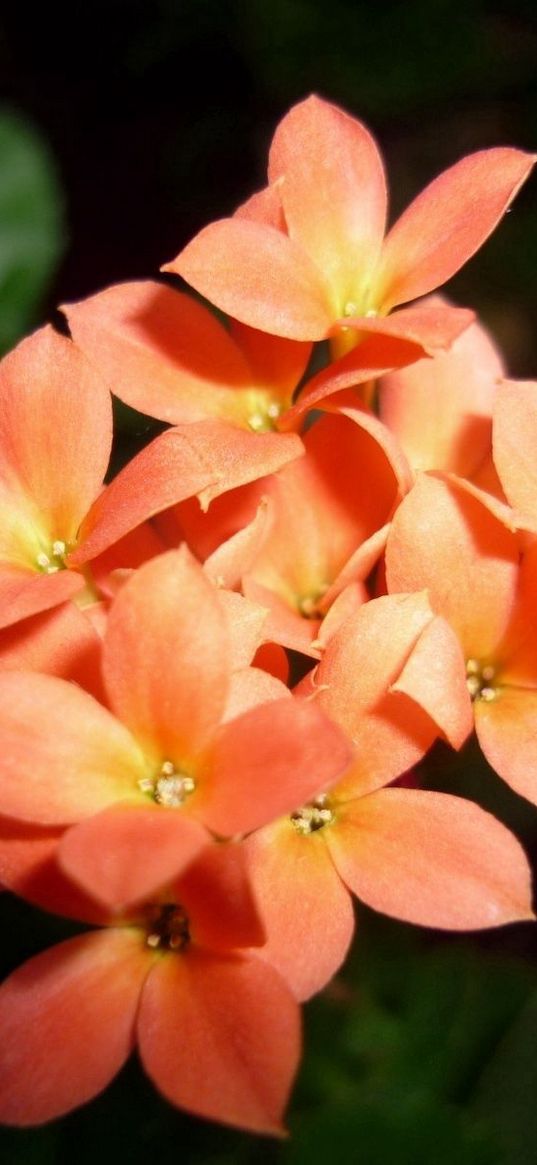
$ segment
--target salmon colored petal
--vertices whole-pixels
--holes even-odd
[[[138,410],[170,423],[185,423],[215,416],[241,419],[240,389],[251,387],[251,372],[247,361],[227,330],[204,306],[191,297],[150,281],[116,285],[84,301],[64,307],[73,338],[103,376],[116,396]]]
[[[520,688],[501,687],[496,698],[490,702],[476,700],[474,705],[476,731],[481,748],[491,766],[518,794],[537,805],[537,742],[535,730],[537,711],[537,691]]]
[[[460,748],[473,729],[473,714],[467,685],[465,664],[460,645],[449,624],[442,617],[436,617],[424,628],[392,690],[406,694],[425,710],[454,748]]]
[[[496,671],[496,678],[502,685],[524,688],[537,688],[537,637],[536,632],[537,594],[537,542],[533,539],[523,555],[520,567],[516,603],[512,621],[507,629],[503,643],[498,647]]]
[[[311,644],[312,654],[314,650],[323,651],[332,637],[339,629],[345,620],[355,615],[360,608],[370,598],[365,582],[352,582],[346,584],[340,592],[336,593],[336,587],[332,588],[331,603],[323,619],[316,638]]]
[[[283,395],[291,396],[306,370],[312,352],[312,344],[269,334],[250,327],[235,320],[230,320],[230,333],[248,363],[251,373],[252,383],[261,387],[271,387]]]
[[[247,219],[269,226],[286,233],[286,227],[280,195],[281,182],[276,182],[255,193],[237,208],[233,217]]]
[[[537,522],[537,382],[526,382],[504,381],[499,388],[495,399],[493,433],[493,446],[494,462],[509,502]]]
[[[214,222],[202,230],[173,261],[162,269],[179,274],[194,288],[227,314],[252,327],[295,340],[310,341],[326,338],[333,318],[341,313],[331,302],[329,285],[323,274],[298,244],[276,229],[245,218],[232,218]]]
[[[251,601],[243,595],[233,591],[218,588],[217,597],[228,628],[228,644],[227,659],[229,671],[233,671],[238,668],[246,668],[265,639],[266,609]]]
[[[432,608],[447,619],[459,636],[466,657],[484,658],[493,652],[509,621],[514,600],[518,569],[518,546],[515,538],[478,500],[452,483],[423,474],[398,509],[394,517],[386,551],[388,585],[391,591],[428,589]]]
[[[25,963],[0,987],[0,1013],[3,1036],[0,1057],[0,1120],[8,1124],[25,1126],[39,1124],[68,1112],[98,1094],[118,1072],[132,1050],[134,1026],[140,991],[149,963],[138,936],[127,930],[97,932],[77,937],[49,950]]]
[[[66,824],[92,814],[121,799],[138,800],[142,797],[137,783],[147,775],[147,766],[135,742],[125,728],[93,698],[75,685],[55,677],[21,672],[0,673],[0,733],[3,744],[0,762],[2,810],[6,815],[41,824]]]
[[[267,639],[292,650],[318,658],[318,650],[311,647],[320,630],[320,618],[306,618],[296,610],[282,597],[266,587],[256,582],[248,573],[243,580],[244,593],[253,601],[263,605],[268,612],[264,626],[264,633]]]
[[[83,575],[71,571],[63,570],[50,574],[35,573],[0,563],[0,629],[12,626],[20,621],[64,603],[82,590],[85,585]]]
[[[485,329],[476,323],[465,330],[447,353],[437,353],[434,358],[421,360],[403,370],[396,371],[383,378],[379,386],[380,417],[399,440],[412,466],[417,470],[447,470],[466,477],[472,476],[490,451],[492,431],[492,408],[499,380],[504,374],[501,357]]]
[[[163,810],[156,806],[136,806],[115,805],[67,830],[59,844],[58,861],[63,871],[104,907],[112,911],[123,910],[163,889],[183,871],[210,842],[209,835],[197,822],[183,814]]]
[[[64,603],[50,611],[44,612],[22,621],[14,627],[4,629],[0,635],[0,670],[27,670],[43,672],[73,681],[100,699],[104,696],[100,671],[101,641],[90,620],[74,603]]]
[[[266,937],[251,884],[243,844],[229,843],[206,846],[199,856],[182,875],[176,885],[177,895],[190,920],[190,930],[194,945],[217,951],[229,951],[235,948],[263,945]]]
[[[69,558],[69,564],[80,565],[97,556],[145,520],[185,499],[197,496],[204,510],[220,494],[273,472],[303,452],[302,442],[296,434],[262,433],[254,434],[219,421],[203,421],[173,428],[160,435],[127,465],[99,497],[82,528],[79,547]]]
[[[341,966],[347,953],[354,931],[354,914],[349,893],[336,870],[325,844],[323,829],[302,837],[288,817],[250,836],[244,844],[253,885],[262,918],[267,930],[267,941],[259,953],[261,957],[275,967],[289,985],[299,1001],[306,1000],[323,988]]]
[[[304,387],[292,408],[280,418],[279,425],[280,429],[292,428],[301,421],[306,411],[324,401],[357,386],[372,381],[396,368],[411,364],[423,355],[423,349],[418,343],[382,334],[365,335],[364,339],[349,352],[312,377]]]
[[[291,698],[291,694],[281,679],[257,667],[244,667],[232,674],[227,703],[223,720],[227,722],[235,719],[247,711],[271,700],[278,700],[284,698]]]
[[[109,920],[91,897],[86,895],[63,874],[56,860],[59,841],[63,832],[61,828],[41,827],[0,816],[0,884],[42,909],[95,925],[101,925]]]
[[[254,518],[235,533],[219,544],[205,560],[204,567],[206,573],[219,587],[240,588],[243,574],[250,570],[268,537],[274,520],[273,507],[269,498],[263,497],[260,502]],[[209,521],[210,526],[216,514],[213,507]]]
[[[107,468],[112,438],[112,409],[110,393],[94,369],[70,341],[46,327],[21,343],[2,363],[0,370],[0,424],[2,454],[45,523],[52,542],[61,539],[67,544],[75,541],[82,520],[100,488]]]
[[[326,275],[339,295],[340,314],[344,314],[346,301],[366,295],[384,236],[387,200],[386,183],[382,160],[375,142],[364,125],[337,107],[313,95],[294,106],[278,125],[270,150],[269,182],[282,179],[279,191],[290,237],[301,243],[306,252]]]
[[[326,829],[327,842],[336,867],[351,890],[369,906],[395,917],[422,925],[457,930],[492,927],[532,917],[530,869],[522,848],[510,832],[492,816],[471,802],[451,795],[411,789],[387,789],[341,807],[334,826]]]
[[[298,686],[297,692],[304,697],[311,696],[348,734],[355,744],[355,754],[348,771],[337,784],[337,799],[347,800],[379,787],[394,779],[422,758],[438,734],[438,729],[427,713],[404,693],[392,690],[421,634],[432,618],[426,595],[422,593],[413,595],[385,596],[366,603],[337,630],[329,640],[318,668]]]
[[[369,596],[363,581],[370,574],[384,551],[391,523],[386,523],[362,543],[347,561],[319,602],[319,610],[328,614],[333,608],[335,602],[345,589],[354,588],[354,597],[349,592],[349,614],[353,613]]]
[[[386,238],[379,278],[379,293],[390,306],[408,301],[435,289],[452,276],[478,249],[494,229],[533,167],[535,157],[513,148],[494,148],[480,151],[466,157],[444,172],[423,190],[396,223]]]
[[[160,556],[140,567],[118,594],[110,610],[103,652],[103,670],[111,707],[156,761],[169,761],[188,766],[207,747],[222,717],[226,700],[229,672],[227,628],[216,590],[187,549],[183,548]]]
[[[185,955],[160,959],[154,966],[143,990],[138,1024],[140,1052],[144,1068],[159,1090],[171,1103],[198,1115],[259,1133],[282,1134],[282,1113],[287,1100],[300,1053],[300,1030],[299,1009],[291,994],[275,971],[257,959],[224,959],[191,948]]]
[[[421,633],[431,620],[432,614],[425,592],[381,597],[363,605],[352,619],[348,620],[332,639],[315,674],[314,685],[326,710],[342,725],[352,738],[359,736],[363,726],[364,715],[371,713],[398,678]]]
[[[360,317],[346,318],[338,321],[337,327],[353,329],[361,334],[374,333],[419,346],[422,352],[433,356],[440,350],[448,349],[455,340],[471,325],[475,318],[474,313],[467,309],[453,307],[439,301],[426,300],[387,316]],[[337,335],[336,324],[331,334]]]
[[[352,755],[349,745],[337,727],[312,703],[284,698],[261,705],[223,726],[216,741],[211,767],[200,793],[200,818],[216,833],[226,837],[249,832],[293,809],[333,783],[349,764]]]

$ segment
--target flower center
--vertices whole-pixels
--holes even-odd
[[[495,668],[489,664],[482,664],[479,660],[471,658],[467,661],[466,665],[467,687],[472,701],[481,700],[488,702],[493,701],[497,695],[497,689],[493,684],[495,676]]]
[[[186,948],[190,941],[189,918],[181,905],[172,903],[159,906],[149,907],[146,924],[146,945],[153,949],[157,949],[181,952]]]
[[[175,808],[182,806],[187,798],[195,789],[196,783],[193,777],[176,769],[172,761],[163,761],[160,769],[155,778],[144,778],[138,782],[139,788],[144,792],[149,794],[156,803]]]
[[[317,831],[335,820],[334,814],[330,806],[327,794],[322,794],[292,813],[290,818],[293,825],[299,834],[306,836]]]
[[[68,549],[66,541],[61,540],[55,540],[52,544],[51,548],[49,552],[42,551],[37,555],[36,560],[37,566],[42,573],[51,574],[58,572],[59,570],[66,569],[65,558]]]
[[[321,601],[329,588],[327,583],[319,587],[316,592],[304,596],[298,599],[298,610],[301,615],[306,618],[313,619],[322,618],[324,613],[320,608]]]
[[[282,410],[282,405],[275,401],[271,401],[265,405],[260,403],[258,407],[254,407],[247,418],[247,422],[250,429],[255,432],[263,432],[275,430],[275,423],[281,414]]]

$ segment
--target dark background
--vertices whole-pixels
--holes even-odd
[[[314,90],[366,120],[385,151],[394,215],[441,169],[473,149],[503,144],[537,148],[537,26],[533,2],[453,4],[453,0],[413,0],[372,5],[348,0],[220,0],[95,0],[89,4],[9,5],[0,14],[0,71],[5,107],[21,118],[21,136],[48,167],[43,196],[33,180],[34,199],[1,193],[17,170],[7,154],[0,176],[0,304],[11,343],[29,326],[50,318],[57,303],[87,295],[114,281],[153,276],[205,222],[228,213],[264,181],[267,146],[278,119],[292,103]],[[0,1154],[5,1165],[94,1165],[95,1161],[170,1163],[310,1165],[328,1158],[337,1165],[456,1165],[537,1165],[537,972],[535,932],[529,924],[479,936],[440,936],[382,919],[359,907],[358,937],[352,959],[328,991],[306,1008],[306,1057],[289,1115],[293,1138],[283,1147],[187,1118],[160,1101],[134,1064],[93,1104],[42,1130],[0,1132]],[[456,301],[478,308],[503,347],[514,376],[537,375],[535,268],[537,253],[537,186],[533,178],[487,245],[449,287]],[[535,809],[506,791],[470,745],[460,759],[438,749],[424,769],[424,783],[474,797],[517,831],[531,853],[536,850]],[[3,895],[1,902],[4,972],[73,929]],[[29,209],[19,232],[26,270],[14,273],[2,217]],[[40,230],[53,236],[34,287]]]
[[[457,6],[452,0],[385,1],[377,5],[339,0],[95,0],[91,3],[9,4],[0,20],[0,70],[6,99],[40,127],[53,152],[64,192],[69,243],[62,266],[48,299],[48,309],[58,301],[85,296],[110,282],[153,275],[206,221],[229,213],[249,193],[264,183],[266,148],[277,121],[290,105],[313,90],[341,104],[368,122],[385,152],[395,213],[439,171],[473,149],[508,143],[535,150],[537,117],[537,24],[532,0],[488,4],[475,0]],[[535,367],[533,272],[537,250],[535,185],[524,191],[495,237],[453,284],[454,297],[481,309],[505,347],[513,374],[531,376]]]

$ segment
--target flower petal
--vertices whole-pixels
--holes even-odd
[[[58,859],[64,872],[107,909],[113,911],[123,910],[159,891],[177,877],[210,842],[209,836],[197,822],[184,814],[164,811],[155,805],[115,805],[68,829],[59,844]]]
[[[290,986],[299,1001],[306,1000],[323,988],[340,967],[348,950],[354,930],[354,914],[349,893],[336,870],[324,841],[324,829],[301,837],[288,818],[251,835],[244,844],[253,885],[262,918],[267,930],[267,941],[260,951],[260,956],[274,966]]]
[[[290,237],[300,242],[309,256],[327,276],[340,299],[340,315],[344,312],[346,300],[356,297],[357,271],[366,287],[379,254],[384,234],[387,202],[386,183],[381,156],[374,140],[363,124],[334,105],[314,95],[293,107],[278,125],[270,150],[269,179],[271,183],[281,179],[279,191]]]
[[[242,415],[240,389],[251,387],[251,372],[247,361],[226,329],[207,308],[191,297],[159,284],[147,281],[115,285],[84,301],[64,307],[72,335],[80,347],[99,370],[116,395],[132,407],[161,420],[177,424],[219,416],[232,420]]]
[[[531,170],[535,160],[534,156],[512,148],[494,148],[480,151],[466,157],[445,171],[424,189],[395,224],[386,238],[379,278],[379,295],[392,306],[411,300],[437,288],[453,275],[479,248],[495,227]]]
[[[124,929],[113,931],[101,931],[75,938],[51,949],[24,964],[0,987],[0,1020],[3,1036],[0,1054],[0,1120],[8,1124],[24,1126],[38,1124],[64,1114],[98,1094],[119,1071],[134,1046],[133,1031],[140,990],[149,965],[138,935]]]
[[[259,706],[223,726],[215,744],[211,767],[200,793],[200,817],[215,833],[227,836],[248,832],[293,809],[332,784],[348,765],[352,756],[350,746],[338,728],[318,708],[307,702],[282,698]]]
[[[351,890],[360,898],[375,909],[404,920],[422,925],[457,930],[492,927],[532,917],[530,869],[522,848],[510,832],[492,816],[471,802],[451,795],[411,789],[386,789],[340,807],[335,825],[326,831],[328,845],[337,869]]]
[[[226,618],[220,605],[216,589],[184,545],[180,550],[167,552],[140,567],[118,594],[110,610],[103,652],[103,669],[111,707],[156,761],[168,760],[186,766],[204,751],[216,730],[224,711],[230,674]]]
[[[0,790],[2,813],[27,821],[45,824],[63,824],[78,820],[122,799],[137,801],[142,797],[136,782],[147,775],[146,764],[135,742],[127,731],[110,713],[88,694],[73,684],[55,677],[23,672],[6,672],[0,675],[0,734],[3,742],[0,760]]]
[[[296,340],[311,341],[325,338],[332,321],[339,314],[331,305],[327,281],[299,244],[272,227],[241,217],[217,221],[204,228],[173,261],[162,269],[179,274],[193,287],[219,308],[240,321],[262,331]]]
[[[138,1024],[140,1051],[145,1070],[164,1096],[172,1103],[197,1115],[260,1133],[282,1134],[281,1119],[300,1053],[299,1009],[291,994],[274,970],[259,960],[218,957],[193,948],[184,955],[161,959],[154,966],[143,990]]]

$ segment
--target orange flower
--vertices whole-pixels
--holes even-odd
[[[537,804],[537,755],[534,730],[537,701],[537,640],[535,630],[535,606],[537,599],[537,546],[533,543],[521,559],[520,539],[509,526],[516,525],[516,515],[507,507],[458,480],[443,480],[423,474],[396,512],[387,545],[387,579],[390,590],[427,588],[433,609],[447,619],[459,638],[467,669],[468,702],[472,701],[476,732],[483,751],[493,768],[519,793]],[[424,671],[409,679],[409,691],[416,685],[432,689],[438,674],[427,675]]]
[[[7,817],[41,826],[79,825],[69,833],[69,871],[84,879],[109,907],[121,907],[161,887],[209,840],[206,828],[223,837],[250,831],[291,808],[325,781],[329,784],[346,768],[351,751],[342,733],[319,709],[294,699],[277,679],[253,672],[253,695],[241,679],[238,696],[234,692],[234,668],[228,643],[228,626],[217,592],[185,549],[163,555],[142,566],[118,593],[109,613],[103,651],[103,676],[111,710],[106,709],[81,688],[51,676],[16,672],[0,674],[0,730],[3,742],[0,772],[3,812]],[[144,847],[144,861],[133,865],[130,856],[134,844]],[[151,834],[152,844],[146,849],[143,838]]]
[[[115,925],[74,938],[30,960],[10,976],[0,989],[0,1023],[3,1035],[0,1057],[0,1121],[15,1125],[34,1125],[57,1117],[97,1095],[113,1079],[137,1043],[143,1066],[158,1089],[174,1104],[192,1113],[256,1132],[282,1134],[281,1119],[300,1053],[299,1009],[286,985],[272,968],[240,949],[263,941],[263,935],[245,875],[240,847],[212,846],[165,895],[144,903]]]
[[[465,698],[463,661],[454,636],[443,619],[433,615],[424,594],[383,596],[364,605],[331,639],[314,676],[300,685],[353,739],[356,754],[347,773],[328,791],[319,786],[316,796],[286,817],[254,833],[245,843],[251,876],[269,941],[259,952],[283,974],[300,1000],[320,989],[341,965],[352,937],[354,923],[350,892],[375,909],[415,924],[456,930],[489,927],[532,917],[530,869],[520,845],[503,825],[476,805],[459,797],[411,788],[384,787],[423,755],[439,733],[459,746],[469,729],[469,712]],[[428,709],[420,703],[422,693],[408,694],[416,670],[429,681]]]
[[[336,335],[345,342],[355,342],[348,329],[410,339],[426,348],[442,347],[455,338],[453,309],[430,306],[411,308],[386,319],[393,308],[428,293],[451,277],[488,237],[531,169],[534,157],[512,148],[490,149],[466,157],[431,183],[406,211],[384,239],[387,197],[384,172],[376,144],[364,126],[336,107],[314,96],[292,108],[277,128],[269,155],[269,189],[249,203],[234,217],[208,225],[166,269],[177,272],[218,307],[255,328],[294,339],[317,340]],[[459,331],[471,320],[468,313],[459,314]]]

